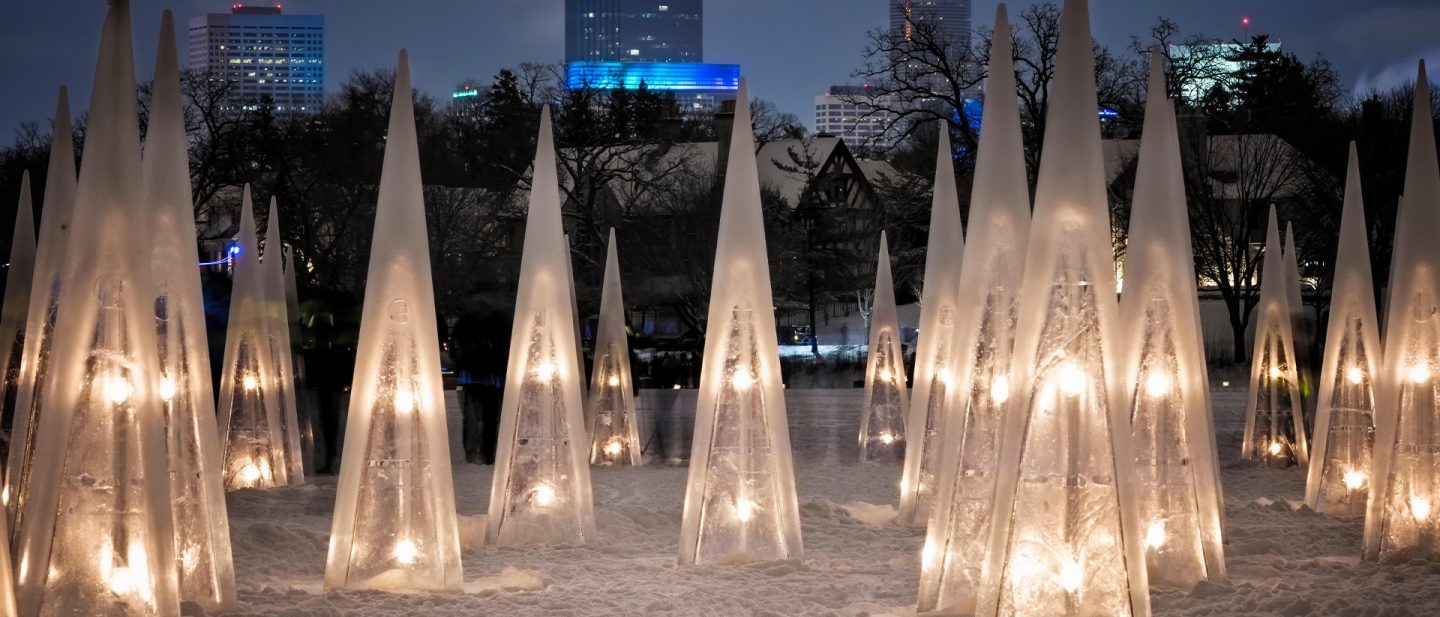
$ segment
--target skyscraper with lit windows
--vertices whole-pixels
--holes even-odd
[[[971,31],[971,0],[887,0],[889,7],[889,30],[892,37],[908,39],[918,24],[926,23],[934,25],[947,39],[958,45],[968,45]]]
[[[667,62],[698,63],[703,61],[703,0],[566,0],[566,62]]]
[[[234,84],[226,100],[227,106],[255,110],[268,99],[278,115],[309,114],[319,110],[324,98],[324,17],[320,15],[285,15],[281,5],[250,6],[234,3],[229,13],[213,13],[190,18],[188,35],[190,70],[210,74],[212,79],[226,79]]]

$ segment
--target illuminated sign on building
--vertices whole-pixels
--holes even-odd
[[[689,91],[734,91],[739,89],[740,67],[734,64],[685,63],[667,62],[639,63],[606,62],[572,62],[567,65],[567,88],[621,89],[639,89],[642,83],[650,90]]]

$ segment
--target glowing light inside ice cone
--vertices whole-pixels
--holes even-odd
[[[742,371],[738,371],[731,377],[731,383],[734,389],[742,391],[747,390],[753,386],[755,381],[753,377],[748,372]]]
[[[541,483],[533,489],[533,501],[537,506],[546,507],[553,505],[556,501],[557,495],[554,488],[547,484]]]
[[[619,439],[612,439],[604,446],[603,450],[606,454],[613,457],[621,454],[623,447]]]
[[[120,376],[109,376],[102,379],[102,391],[106,400],[113,404],[122,404],[129,398],[133,391],[133,387],[127,378]]]
[[[1067,592],[1072,593],[1076,592],[1082,585],[1084,578],[1084,572],[1082,567],[1076,560],[1070,559],[1064,559],[1064,562],[1061,566],[1057,581]]]
[[[0,502],[7,506],[9,503],[9,488],[10,487],[6,486],[2,489],[0,489]]]
[[[942,369],[937,372],[935,379],[948,387],[953,385],[954,379],[954,375],[952,371],[948,369]]]
[[[1151,522],[1146,532],[1144,541],[1147,548],[1158,548],[1164,545],[1166,538],[1166,532],[1162,521],[1157,520]]]
[[[1428,381],[1431,377],[1431,371],[1428,365],[1424,364],[1415,364],[1406,369],[1406,378],[1413,383],[1419,384]]]
[[[1171,392],[1172,386],[1172,382],[1169,376],[1160,372],[1151,372],[1147,378],[1145,387],[1148,395],[1158,398],[1166,396]]]
[[[614,387],[619,386],[620,382],[618,376],[613,376],[613,375],[608,378],[607,383],[609,386]]]
[[[1281,368],[1277,366],[1270,368],[1268,374],[1271,379],[1279,379],[1283,376],[1283,372]]]
[[[413,542],[407,539],[403,539],[396,543],[393,553],[395,560],[402,564],[410,564],[414,562],[418,554],[418,550]]]
[[[1357,367],[1351,367],[1347,370],[1346,374],[1348,381],[1353,384],[1358,384],[1362,383],[1364,375],[1361,369]]]
[[[938,553],[938,549],[935,545],[933,538],[927,538],[922,550],[922,569],[929,569],[934,567]]]
[[[1358,490],[1363,486],[1367,478],[1367,474],[1362,471],[1352,469],[1344,473],[1342,478],[1345,486],[1351,490]]]
[[[1057,377],[1060,390],[1066,395],[1075,396],[1082,394],[1085,390],[1086,376],[1079,366],[1072,363],[1068,363],[1063,365],[1059,368]]]
[[[894,373],[889,369],[888,368],[880,370],[878,377],[880,381],[885,382],[890,382],[894,380]]]
[[[242,386],[244,390],[251,391],[255,390],[259,384],[257,377],[252,374],[245,374],[242,378]]]
[[[878,437],[881,442],[886,445],[890,445],[894,443],[896,439],[894,435],[888,431],[880,433]]]
[[[1412,496],[1409,501],[1412,517],[1418,521],[1422,521],[1428,518],[1431,511],[1431,504],[1428,498],[1416,496]]]
[[[755,504],[749,499],[742,498],[737,500],[735,508],[737,520],[743,523],[750,521],[753,517],[755,508]]]
[[[1268,447],[1268,452],[1272,455],[1279,455],[1282,450],[1282,446],[1280,442],[1276,441],[1271,443]]]
[[[1000,376],[993,379],[990,389],[990,395],[994,403],[999,404],[1005,403],[1008,399],[1010,392],[1010,388],[1008,383],[1008,379],[1004,376]]]
[[[546,382],[553,380],[557,373],[557,369],[553,363],[546,362],[540,364],[536,367],[534,372],[536,377],[540,380]]]
[[[417,396],[413,390],[407,387],[401,387],[396,390],[394,397],[394,403],[396,412],[403,415],[413,412],[418,405]]]
[[[111,591],[118,595],[135,595],[148,602],[151,594],[146,581],[148,577],[145,569],[147,557],[144,547],[139,542],[130,544],[125,560],[127,565],[115,565],[119,557],[110,545],[110,541],[105,540],[99,552],[99,574]]]
[[[173,399],[177,391],[175,380],[169,376],[161,377],[158,388],[161,399],[167,402]]]

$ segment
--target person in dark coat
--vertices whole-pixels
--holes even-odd
[[[463,413],[462,441],[467,463],[494,464],[509,352],[512,317],[500,310],[491,310],[481,314],[466,314],[457,321],[451,332],[451,351],[458,373]]]

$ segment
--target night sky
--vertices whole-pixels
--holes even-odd
[[[416,87],[444,99],[458,81],[471,77],[486,81],[499,69],[525,62],[557,62],[563,59],[563,0],[293,0],[284,4],[286,14],[323,13],[327,20],[327,91],[352,71],[392,65],[399,47],[409,48]],[[1321,53],[1335,65],[1349,91],[1360,92],[1414,78],[1416,59],[1429,56],[1432,66],[1440,63],[1440,0],[1091,0],[1094,35],[1105,45],[1124,48],[1132,35],[1144,35],[1160,14],[1177,21],[1186,33],[1200,32],[1225,39],[1242,37],[1240,18],[1250,16],[1252,34],[1269,33],[1306,61]],[[712,0],[706,3],[705,60],[741,64],[753,93],[812,124],[812,98],[833,83],[845,83],[860,61],[866,31],[886,24],[886,0]],[[76,114],[87,107],[98,35],[105,11],[104,0],[18,0],[7,2],[0,30],[0,142],[8,142],[18,121],[47,121],[52,112],[56,86],[69,84]],[[150,78],[160,14],[165,7],[175,9],[179,29],[196,13],[228,11],[229,0],[133,0],[138,76]],[[994,0],[976,0],[972,17],[977,25],[993,23]],[[1011,3],[1012,19],[1025,4]],[[180,50],[185,55],[183,28]]]

